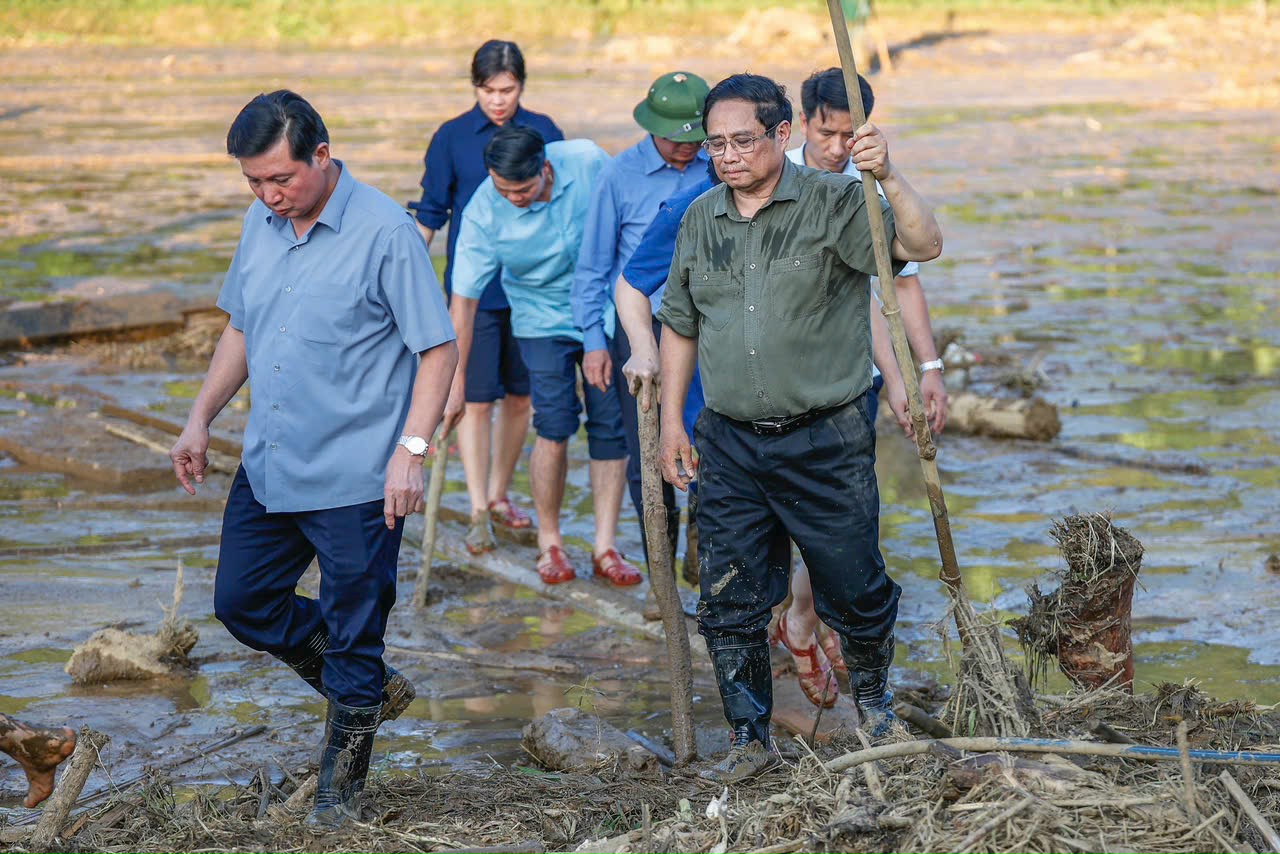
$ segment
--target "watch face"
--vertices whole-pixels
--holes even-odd
[[[410,436],[403,443],[407,450],[413,455],[421,455],[425,453],[427,449],[427,441],[421,437],[415,436]]]

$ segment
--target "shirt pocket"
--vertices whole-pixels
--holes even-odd
[[[741,299],[728,271],[694,270],[690,278],[689,291],[695,306],[701,315],[701,323],[714,331],[723,329],[741,308]]]
[[[819,311],[828,303],[829,298],[823,253],[785,257],[771,261],[767,270],[766,288],[770,304],[770,315],[782,320],[790,320],[806,317]]]
[[[312,349],[324,355],[336,357],[337,353],[349,343],[353,327],[355,305],[363,289],[359,283],[318,280],[306,283],[293,316],[292,324],[298,337]]]

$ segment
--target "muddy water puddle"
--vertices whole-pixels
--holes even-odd
[[[1266,555],[1280,551],[1280,473],[1280,264],[1274,164],[1280,121],[1273,112],[1179,108],[1181,77],[1143,79],[1126,93],[1038,56],[1019,91],[978,69],[907,62],[893,78],[877,79],[877,118],[889,131],[897,162],[940,211],[947,255],[923,271],[936,328],[957,328],[970,348],[991,358],[970,373],[975,390],[992,391],[1009,371],[1037,374],[1064,422],[1057,444],[1039,445],[945,435],[939,456],[962,568],[975,600],[1002,617],[1025,609],[1023,587],[1060,565],[1047,531],[1053,518],[1109,509],[1148,549],[1133,612],[1139,681],[1196,679],[1211,694],[1280,703],[1280,579],[1263,570]],[[221,152],[223,125],[251,93],[295,84],[330,116],[335,148],[358,175],[400,199],[415,198],[423,148],[432,126],[468,104],[463,75],[431,83],[453,55],[198,53],[167,65],[161,52],[106,52],[67,65],[20,50],[12,54],[0,136],[12,153],[0,161],[0,300],[46,298],[164,285],[212,295],[232,249],[248,191]],[[179,780],[245,780],[267,760],[283,767],[304,757],[318,735],[319,700],[284,669],[234,643],[212,616],[212,578],[225,475],[214,475],[196,500],[170,490],[112,490],[5,459],[0,471],[0,710],[52,724],[89,724],[113,734],[108,761],[120,776],[176,759],[237,729],[265,723],[273,734],[173,769]],[[573,676],[483,670],[412,656],[391,656],[419,685],[419,698],[379,741],[382,768],[519,762],[518,733],[530,717],[560,705],[590,706],[621,727],[661,733],[667,688],[660,667],[633,661],[661,657],[661,646],[617,632],[585,613],[481,576],[449,575],[445,598],[420,617],[406,607],[419,555],[410,544],[402,552],[400,600],[387,641],[399,647],[583,656]],[[948,676],[936,625],[944,610],[932,524],[912,448],[887,429],[879,442],[883,549],[903,592],[899,664]],[[0,369],[0,380],[29,385],[34,394],[0,396],[0,434],[60,429],[75,448],[106,440],[77,413],[59,411],[57,385],[81,384],[173,422],[184,419],[198,373],[125,371],[66,351],[43,352]],[[193,676],[160,685],[73,688],[61,668],[73,646],[104,625],[154,626],[180,560],[187,571],[184,611],[202,632]],[[565,57],[542,56],[525,101],[616,152],[636,136],[622,108],[659,70],[635,64],[586,76]],[[591,541],[585,445],[573,443],[566,532],[579,557]],[[160,455],[117,442],[106,451],[164,471]],[[710,682],[699,685],[698,719],[718,721],[719,706]],[[13,808],[22,777],[3,764],[0,807]],[[765,67],[797,92],[807,61]],[[465,509],[460,473],[454,465],[446,504]],[[620,533],[627,552],[641,551],[629,509]],[[244,423],[243,397],[220,424],[230,436]],[[737,70],[713,59],[706,75]]]

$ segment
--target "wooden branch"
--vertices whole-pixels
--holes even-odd
[[[1096,756],[1148,761],[1181,761],[1182,755],[1178,749],[1137,745],[1107,744],[1074,740],[997,737],[956,737],[947,739],[929,739],[883,745],[845,754],[824,764],[828,771],[837,772],[868,762],[928,753],[940,745],[958,750],[976,752],[999,752],[1055,753]],[[1187,755],[1190,761],[1212,764],[1280,765],[1280,753],[1239,751],[1187,750]]]
[[[109,736],[84,726],[79,733],[77,744],[68,767],[63,773],[53,794],[40,815],[31,839],[31,850],[42,851],[51,850],[99,757],[99,751],[110,741]]]
[[[934,738],[942,739],[951,738],[954,734],[950,727],[917,707],[906,703],[897,703],[894,707],[894,712],[898,717]]]
[[[971,849],[992,831],[1034,803],[1035,799],[1032,795],[1027,795],[1020,801],[990,819],[970,834],[956,847],[956,851],[963,854]]]
[[[650,380],[643,383],[636,400],[641,461],[643,510],[648,557],[649,581],[659,605],[667,648],[672,708],[672,732],[674,751],[678,764],[684,765],[696,758],[693,718],[691,653],[686,619],[675,576],[673,551],[667,528],[667,511],[663,500],[662,479],[659,467],[659,412],[655,405],[657,386]],[[640,401],[648,402],[647,411]]]
[[[421,550],[421,563],[413,597],[414,609],[424,609],[427,603],[431,571],[435,553],[436,532],[440,514],[440,505],[446,477],[449,438],[446,434],[436,446],[431,469],[424,519],[424,532]]]
[[[1260,832],[1269,846],[1271,852],[1280,852],[1280,836],[1275,829],[1267,820],[1256,805],[1243,790],[1229,771],[1224,769],[1218,777],[1232,796],[1239,804]]]
[[[487,650],[475,650],[465,649],[459,653],[440,650],[425,650],[409,647],[388,645],[384,648],[388,653],[408,655],[494,669],[521,671],[531,671],[556,675],[574,675],[581,669],[569,661],[557,661],[544,656],[527,653],[497,653]]]

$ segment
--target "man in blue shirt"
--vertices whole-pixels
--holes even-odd
[[[460,363],[446,409],[445,430],[461,416],[466,392],[466,364],[472,350],[472,331],[479,298],[488,282],[498,273],[511,306],[513,331],[530,374],[536,440],[530,462],[530,482],[538,517],[539,575],[548,584],[570,581],[577,575],[564,550],[559,521],[567,470],[567,442],[578,430],[583,404],[577,393],[577,374],[583,362],[583,333],[575,326],[568,302],[592,191],[610,157],[588,139],[545,144],[537,133],[527,128],[503,127],[484,150],[490,177],[481,185],[464,212],[455,254],[454,293],[450,311],[459,337]],[[641,582],[640,573],[622,558],[614,543],[624,484],[627,453],[617,387],[583,383],[595,527],[594,572],[622,586]]]
[[[468,363],[466,415],[458,426],[457,439],[471,503],[471,523],[465,543],[473,555],[497,548],[490,522],[513,528],[528,528],[532,521],[508,496],[515,465],[522,454],[529,427],[529,377],[511,331],[510,308],[495,274],[480,297],[474,332],[476,346]],[[562,132],[549,117],[526,109],[520,103],[526,79],[524,56],[514,41],[489,40],[476,51],[470,67],[476,102],[472,110],[444,123],[434,135],[426,152],[421,201],[410,203],[429,247],[438,229],[449,223],[444,285],[451,294],[455,249],[463,210],[487,175],[482,152],[499,128],[508,124],[535,129],[548,142],[564,139]]]
[[[624,151],[603,169],[590,206],[572,291],[574,322],[583,333],[585,353],[583,371],[585,380],[602,389],[616,383],[620,397],[629,453],[628,482],[647,559],[636,404],[620,371],[631,354],[625,331],[614,332],[613,290],[618,277],[664,200],[703,179],[708,158],[699,145],[705,137],[701,124],[702,105],[710,88],[700,76],[679,70],[657,78],[632,114],[647,136]],[[678,511],[672,487],[664,482],[664,500],[668,513],[668,531],[673,543],[678,535]],[[656,620],[659,616],[651,589],[645,616]]]
[[[383,720],[397,717],[415,696],[411,684],[382,660],[385,624],[396,595],[397,557],[405,515],[422,509],[422,461],[443,409],[457,357],[454,336],[425,246],[406,212],[390,198],[359,182],[330,153],[327,129],[311,105],[293,92],[282,90],[250,100],[231,126],[226,142],[257,198],[246,213],[240,241],[217,303],[230,316],[185,428],[170,454],[176,478],[193,495],[206,470],[210,423],[247,380],[254,391],[242,458],[226,504],[214,596],[215,615],[238,641],[278,657],[328,700],[326,731],[311,824],[331,828],[357,815],[376,729]],[[317,557],[322,575],[319,600],[297,596],[297,581]]]

